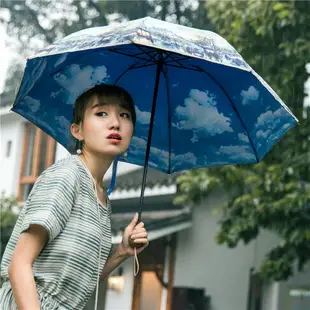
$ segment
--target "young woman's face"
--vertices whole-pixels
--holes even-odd
[[[127,110],[121,107],[121,99],[117,97],[107,97],[105,100],[107,104],[99,106],[97,97],[89,102],[86,108],[83,121],[81,125],[81,132],[83,140],[83,149],[92,152],[103,154],[109,156],[114,157],[125,152],[129,146],[133,133],[134,128],[130,112]]]

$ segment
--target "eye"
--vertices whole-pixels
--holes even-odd
[[[96,116],[102,116],[107,115],[107,113],[102,111],[102,112],[95,113]]]
[[[122,117],[129,118],[130,120],[130,114],[125,112],[124,112],[119,115]]]

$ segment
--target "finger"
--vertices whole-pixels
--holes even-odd
[[[130,227],[128,228],[133,229],[136,225],[138,221],[138,213],[136,213],[129,225],[126,227]]]
[[[145,233],[146,231],[146,229],[144,228],[137,228],[139,229],[135,228],[134,229],[132,233],[132,235],[135,235],[141,233]]]
[[[144,223],[142,222],[139,223],[139,224],[135,226],[135,229],[143,228],[144,227]]]
[[[131,236],[131,239],[143,238],[147,238],[147,234],[148,236],[147,232],[142,232],[140,233],[136,233]]]
[[[135,243],[145,244],[143,245],[148,244],[149,240],[148,242],[148,239],[144,238],[137,238],[139,239],[135,239],[134,242]]]

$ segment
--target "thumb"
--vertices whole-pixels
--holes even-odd
[[[127,226],[131,229],[133,229],[136,225],[138,221],[138,213],[136,213],[133,218],[129,225]]]

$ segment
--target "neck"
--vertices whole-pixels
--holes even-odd
[[[84,162],[92,175],[96,183],[101,186],[102,185],[102,181],[106,172],[109,168],[114,158],[107,158],[103,156],[101,155],[103,154],[90,154],[86,152],[83,152],[80,156],[79,154],[80,159]]]

